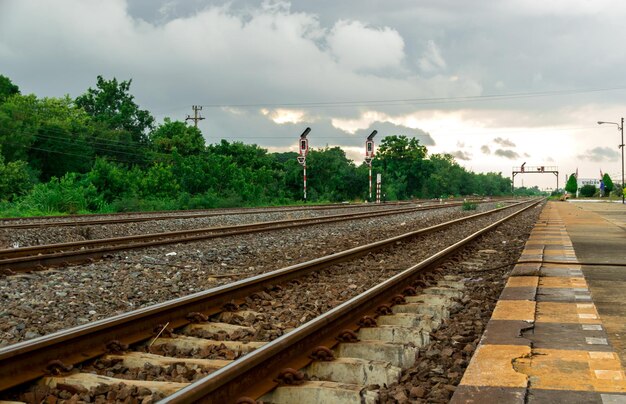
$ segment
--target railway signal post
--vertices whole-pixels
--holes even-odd
[[[368,137],[366,141],[365,158],[365,164],[367,164],[369,168],[369,201],[373,200],[372,199],[372,160],[374,156],[374,144],[373,137],[377,134],[377,130],[374,130]]]
[[[306,156],[308,152],[308,140],[306,137],[311,130],[308,126],[300,136],[299,147],[299,155],[297,158],[298,162],[303,166],[303,193],[304,201],[306,204],[307,198],[307,187],[306,164]]]

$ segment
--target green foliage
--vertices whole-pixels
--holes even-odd
[[[135,195],[140,185],[140,181],[144,174],[137,168],[128,169],[121,164],[108,161],[103,158],[98,158],[90,171],[86,176],[89,182],[93,185],[104,200],[109,203],[117,199],[131,195]]]
[[[175,152],[182,156],[199,155],[205,148],[205,142],[200,130],[195,127],[186,125],[184,122],[176,121],[172,122],[169,118],[165,118],[164,123],[159,126],[156,130],[151,133],[150,138],[153,145],[157,152],[164,154],[168,154]]]
[[[478,206],[478,204],[477,203],[468,201],[464,201],[462,205],[462,210],[465,211],[476,210]]]
[[[593,185],[584,185],[584,186],[580,188],[580,195],[584,197],[592,197],[598,192],[597,188]]]
[[[547,193],[543,191],[542,191],[536,186],[534,186],[529,188],[525,187],[519,187],[514,190],[514,195],[517,196],[538,196],[547,195]]]
[[[614,185],[612,180],[609,175],[610,174],[605,173],[602,178],[602,180],[604,184],[605,190],[605,194],[608,195],[609,195],[614,188]]]
[[[38,98],[34,95],[23,95],[6,77],[0,76],[0,197],[0,214],[47,214],[56,212],[161,210],[290,204],[302,201],[302,167],[296,160],[297,152],[271,153],[258,146],[223,140],[207,146],[201,132],[196,128],[168,118],[156,128],[150,113],[139,108],[130,92],[131,81],[106,80],[98,76],[96,89],[90,88],[75,100],[68,98]],[[383,176],[382,198],[388,200],[456,195],[502,195],[509,192],[511,183],[499,173],[475,174],[464,169],[449,154],[434,154],[428,158],[428,150],[416,139],[400,135],[383,137],[372,167],[374,180],[379,172]],[[356,166],[338,146],[310,150],[307,159],[308,192],[307,201],[314,203],[367,199],[368,195],[368,165]]]
[[[76,98],[76,104],[83,109],[98,122],[103,123],[107,128],[118,131],[127,131],[131,136],[132,141],[140,144],[147,142],[146,132],[154,127],[154,119],[147,110],[141,110],[138,105],[134,102],[134,97],[129,93],[132,80],[118,82],[116,78],[109,80],[105,80],[102,76],[98,76],[96,89],[89,88],[86,93]]]
[[[92,184],[81,181],[80,177],[76,174],[71,173],[66,175],[59,179],[53,177],[48,183],[42,184],[37,184],[20,202],[24,211],[34,211],[46,214],[61,213],[66,213],[73,214],[90,211],[100,211],[105,208],[105,203],[99,196],[96,189]]]
[[[2,103],[11,96],[15,94],[19,94],[19,87],[13,83],[9,78],[3,75],[0,75],[0,104]]]
[[[34,176],[28,165],[25,161],[18,161],[10,162],[5,164],[4,159],[0,153],[0,200],[5,200],[10,201],[23,194],[30,189],[31,189],[34,183]]]
[[[577,189],[578,191],[578,186],[576,177],[573,173],[569,178],[564,189],[568,192],[572,194],[576,194]]]
[[[139,189],[140,194],[146,197],[175,197],[180,190],[180,186],[174,174],[172,166],[161,163],[157,163],[144,172],[140,182]]]

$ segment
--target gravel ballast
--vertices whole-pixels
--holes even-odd
[[[116,253],[105,260],[89,264],[0,278],[0,346],[4,346],[89,322],[193,293],[246,277],[266,272],[382,239],[475,213],[455,207],[379,218],[366,219],[240,236]],[[479,205],[479,210],[493,209],[493,204]]]

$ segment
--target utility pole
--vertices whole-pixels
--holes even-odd
[[[200,111],[202,110],[202,106],[193,105],[192,108],[194,112],[194,117],[192,117],[189,115],[186,116],[188,117],[184,120],[186,121],[188,120],[192,120],[194,121],[194,125],[197,129],[198,123],[198,121],[206,119],[203,117],[199,116],[198,111]]]

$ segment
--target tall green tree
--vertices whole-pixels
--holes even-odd
[[[576,194],[578,187],[576,176],[573,173],[569,178],[564,189],[568,192],[572,194]]]
[[[76,98],[76,104],[82,108],[97,121],[103,123],[107,128],[115,130],[128,132],[131,136],[132,141],[140,144],[144,144],[148,142],[147,132],[153,129],[155,120],[147,110],[141,110],[134,100],[134,96],[130,94],[130,88],[132,80],[118,82],[116,78],[110,80],[106,80],[101,76],[97,76],[97,83],[96,88],[89,88],[86,93]]]
[[[427,151],[426,147],[420,144],[418,139],[412,138],[402,135],[398,136],[394,135],[383,138],[374,159],[373,166],[376,172],[382,171],[384,187],[389,199],[404,199],[419,195],[423,187],[429,168],[424,160],[427,155]]]
[[[317,197],[312,199],[317,199],[333,201],[335,202],[353,199],[358,196],[362,196],[365,190],[366,182],[366,176],[357,177],[355,163],[348,159],[344,151],[338,147],[326,148],[318,150],[311,150],[307,157],[307,186],[312,196]]]

